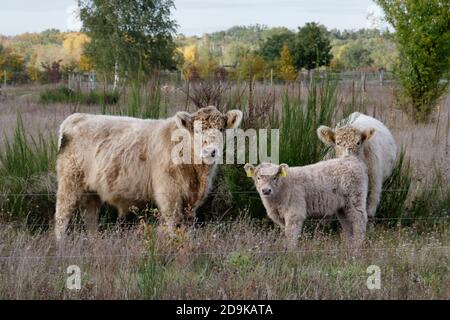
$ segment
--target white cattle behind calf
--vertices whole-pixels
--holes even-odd
[[[321,126],[317,129],[317,133],[320,140],[326,144],[333,147],[337,157],[343,157],[347,155],[355,155],[365,162],[368,169],[369,183],[367,203],[367,212],[370,217],[374,217],[381,197],[382,187],[384,180],[390,176],[396,163],[397,155],[397,147],[394,139],[388,128],[380,121],[372,117],[356,112],[345,119],[334,130],[325,126]],[[375,135],[360,148],[362,141],[367,133]]]

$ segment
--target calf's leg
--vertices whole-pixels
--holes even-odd
[[[288,248],[292,250],[297,247],[299,238],[301,233],[304,220],[306,216],[305,212],[306,212],[304,208],[296,208],[296,210],[291,209],[285,213],[285,234],[287,241]]]

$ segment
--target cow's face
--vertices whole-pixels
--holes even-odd
[[[277,195],[279,191],[284,178],[288,175],[288,165],[284,164],[278,165],[267,163],[262,163],[255,168],[252,164],[246,164],[244,167],[248,177],[252,177],[254,181],[257,190],[261,197],[272,197]]]
[[[334,147],[337,157],[343,157],[349,155],[360,156],[362,152],[363,148],[362,147],[365,142],[369,140],[374,136],[375,132],[375,128],[369,128],[362,131],[356,128],[349,126],[339,128],[334,131],[330,128],[325,126],[321,126],[317,131],[319,137],[321,141],[330,146]]]
[[[224,114],[217,110],[217,108],[213,106],[209,106],[198,110],[197,112],[190,114],[186,112],[178,112],[176,117],[178,126],[188,130],[191,134],[193,141],[192,146],[199,145],[200,156],[203,160],[203,162],[210,164],[217,162],[222,155],[224,135],[226,129],[233,129],[239,127],[242,120],[243,115],[240,110],[231,110]]]

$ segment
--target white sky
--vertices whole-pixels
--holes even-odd
[[[223,30],[235,25],[264,24],[270,26],[285,26],[292,29],[311,21],[319,22],[329,28],[348,29],[357,29],[370,26],[367,17],[367,12],[374,9],[380,14],[372,0],[175,0],[176,8],[173,14],[179,25],[178,32],[190,35]],[[0,0],[0,34],[11,35],[27,32],[39,32],[49,28],[56,28],[62,31],[79,29],[80,23],[72,13],[76,7],[77,0]]]

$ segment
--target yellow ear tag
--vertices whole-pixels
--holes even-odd
[[[280,176],[282,177],[286,177],[287,176],[287,172],[285,168],[282,168],[281,171]]]
[[[253,177],[253,170],[248,170],[247,173],[247,177]]]

